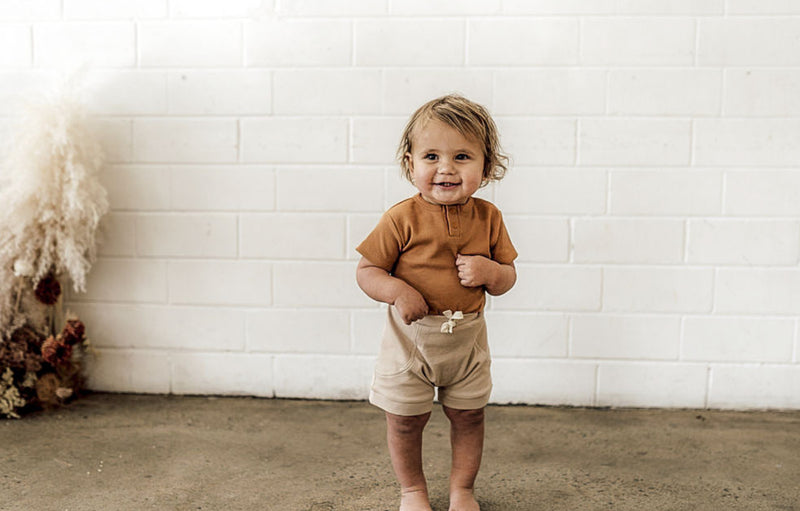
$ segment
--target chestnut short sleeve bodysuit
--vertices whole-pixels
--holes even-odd
[[[445,310],[462,311],[466,313],[481,311],[485,304],[485,291],[483,287],[471,288],[461,286],[456,265],[457,255],[481,255],[502,264],[511,264],[517,255],[504,224],[501,212],[489,201],[472,197],[463,205],[446,206],[429,203],[418,194],[395,205],[385,212],[375,228],[356,249],[367,260],[406,282],[422,294],[430,309],[429,314],[442,314]]]

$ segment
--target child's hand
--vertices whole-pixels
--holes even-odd
[[[490,277],[493,273],[497,263],[483,256],[472,256],[457,254],[456,264],[461,285],[467,287],[477,287],[485,285]]]
[[[405,324],[409,325],[413,322],[422,318],[427,315],[429,308],[422,295],[417,291],[409,286],[407,290],[397,296],[393,304],[403,320]]]

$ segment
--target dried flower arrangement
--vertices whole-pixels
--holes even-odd
[[[71,314],[63,321],[60,278],[69,278],[75,291],[85,291],[86,276],[96,256],[96,235],[100,219],[108,210],[107,195],[97,176],[102,164],[102,153],[99,145],[89,132],[75,76],[61,84],[56,93],[31,101],[0,169],[0,417],[19,417],[24,411],[65,403],[81,389],[83,382],[81,367],[88,346],[83,323]]]

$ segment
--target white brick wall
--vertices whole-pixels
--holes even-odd
[[[782,0],[446,0],[228,0],[39,0],[0,3],[0,134],[12,130],[21,97],[47,86],[64,67],[87,63],[93,124],[110,161],[102,175],[113,209],[104,222],[104,242],[84,295],[68,294],[68,307],[84,317],[96,349],[89,385],[103,390],[332,398],[365,398],[383,324],[383,310],[356,288],[356,246],[387,207],[414,192],[398,175],[393,152],[406,117],[424,100],[457,90],[486,105],[494,113],[513,164],[506,180],[479,193],[500,205],[519,253],[519,283],[508,295],[489,299],[488,312],[495,377],[494,401],[582,405],[748,408],[800,408],[800,67],[798,3]]]

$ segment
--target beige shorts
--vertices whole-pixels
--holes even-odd
[[[379,357],[376,364],[370,396],[371,403],[392,414],[407,416],[424,414],[432,410],[435,390],[438,386],[438,399],[445,406],[456,409],[467,410],[483,408],[488,402],[492,387],[490,368],[490,358],[485,320],[482,312],[465,314],[463,319],[456,320],[451,333],[442,332],[442,325],[449,319],[444,316],[427,316],[409,325],[405,325],[394,307],[390,306]]]

